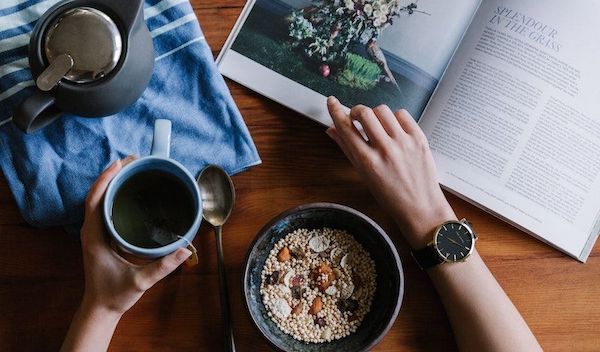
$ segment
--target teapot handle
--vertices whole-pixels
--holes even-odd
[[[13,120],[14,124],[21,130],[29,134],[34,132],[46,126],[63,115],[62,114],[59,109],[54,106],[55,100],[54,96],[36,89],[33,95],[28,98],[18,107],[14,113]]]
[[[109,8],[118,16],[122,23],[125,27],[125,32],[129,32],[132,28],[138,19],[142,21],[144,20],[143,13],[144,4],[144,0],[104,0],[105,5]]]

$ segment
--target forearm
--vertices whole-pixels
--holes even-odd
[[[476,251],[465,262],[440,265],[429,270],[428,273],[445,307],[455,334],[460,351],[537,351],[542,349],[522,317],[486,266]]]
[[[107,350],[113,334],[120,319],[121,315],[118,313],[86,303],[84,300],[74,317],[60,352],[82,351],[91,352]]]

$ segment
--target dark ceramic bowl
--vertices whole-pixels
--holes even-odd
[[[247,309],[254,324],[271,345],[280,350],[289,351],[349,352],[369,350],[381,340],[394,323],[401,305],[404,289],[404,278],[401,262],[394,245],[385,232],[372,220],[360,212],[342,205],[326,203],[317,203],[300,206],[282,213],[265,226],[257,235],[249,250],[245,264],[242,287]],[[375,296],[370,311],[365,317],[357,331],[344,338],[326,343],[305,343],[294,339],[280,330],[268,316],[260,294],[261,274],[266,260],[275,243],[292,231],[300,228],[319,229],[325,227],[345,230],[350,234],[368,251],[375,262],[377,275]]]

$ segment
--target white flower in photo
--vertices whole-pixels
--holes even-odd
[[[380,18],[382,15],[381,11],[377,10],[376,9],[373,13],[373,17],[376,18]]]
[[[374,19],[373,24],[375,27],[379,27],[382,24],[379,18],[378,17]]]
[[[354,1],[352,0],[345,0],[344,3],[346,8],[348,8],[350,10],[354,10]]]
[[[372,5],[368,4],[366,4],[363,9],[364,12],[367,16],[371,16],[373,12],[373,8]]]
[[[379,8],[379,11],[384,14],[387,15],[389,12],[389,8],[387,4],[381,4]]]

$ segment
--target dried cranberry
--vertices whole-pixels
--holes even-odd
[[[296,275],[292,278],[291,283],[292,286],[297,286],[301,285],[304,280],[304,277],[301,275]]]

